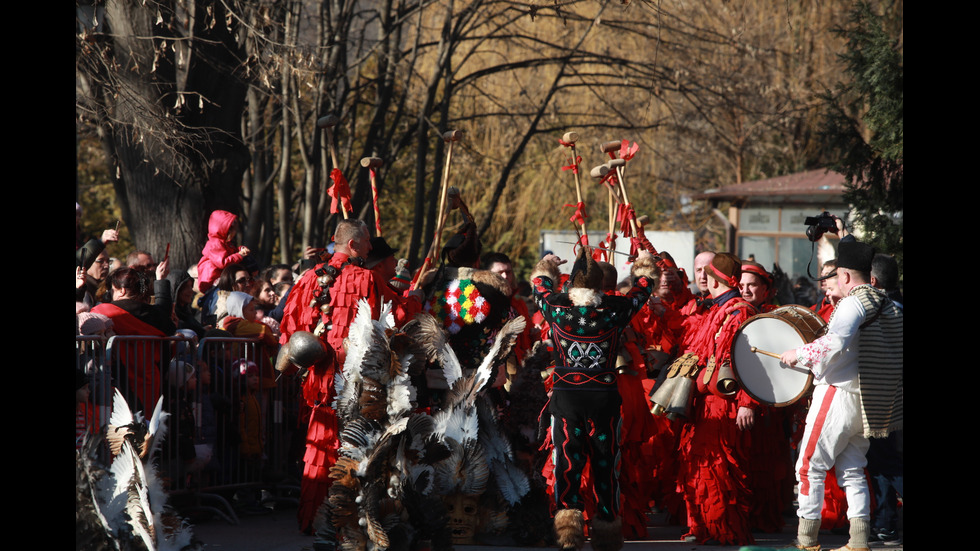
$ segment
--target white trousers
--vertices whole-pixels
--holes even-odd
[[[863,434],[860,395],[844,391],[830,385],[817,385],[814,390],[812,403],[807,416],[805,431],[801,445],[801,452],[796,467],[799,490],[798,500],[799,504],[798,517],[806,519],[820,519],[824,496],[824,482],[827,470],[835,466],[839,485],[844,489],[848,505],[847,518],[870,518],[870,493],[864,470],[867,463],[866,455],[870,442]]]

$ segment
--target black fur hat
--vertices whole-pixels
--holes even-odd
[[[580,248],[571,272],[568,283],[571,288],[586,288],[596,290],[601,290],[603,286],[604,273],[601,268],[592,257],[590,249],[584,247]]]
[[[837,267],[854,270],[858,272],[867,273],[871,272],[875,251],[874,247],[866,243],[855,241],[846,241],[842,240],[839,244],[838,251]]]

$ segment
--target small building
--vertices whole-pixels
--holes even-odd
[[[817,243],[811,243],[806,236],[806,217],[816,217],[825,210],[848,221],[849,208],[844,199],[845,176],[834,171],[819,169],[712,189],[692,197],[691,199],[709,201],[715,210],[727,205],[727,247],[744,260],[752,258],[770,270],[775,263],[794,280],[807,275],[809,263],[809,273],[818,277],[822,262],[836,257],[837,235],[827,233]]]

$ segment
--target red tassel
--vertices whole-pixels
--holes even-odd
[[[334,185],[329,188],[327,193],[332,199],[330,213],[338,213],[337,205],[339,200],[345,209],[349,211],[353,210],[351,203],[351,196],[348,182],[339,169],[335,168],[331,171],[330,177],[334,181]]]
[[[571,222],[584,225],[586,218],[588,218],[585,208],[584,202],[579,202],[576,204],[565,204],[564,207],[575,207],[575,211],[569,219]]]

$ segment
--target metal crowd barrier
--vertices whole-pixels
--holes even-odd
[[[140,411],[149,419],[158,400],[163,395],[163,410],[171,414],[157,467],[173,500],[178,496],[183,507],[196,507],[216,513],[235,524],[241,512],[262,512],[270,501],[297,503],[306,431],[298,431],[300,384],[296,377],[278,377],[273,367],[277,350],[253,339],[231,338],[206,338],[197,343],[186,337],[115,336],[109,339],[76,336],[76,365],[89,374],[90,394],[89,403],[78,405],[87,429],[95,433],[110,419],[115,388],[125,396],[133,413]]]

